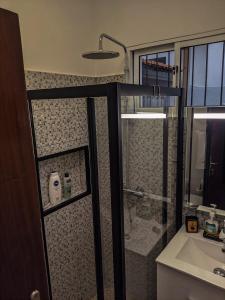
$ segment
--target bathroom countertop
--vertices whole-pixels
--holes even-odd
[[[202,230],[197,233],[187,233],[184,226],[177,232],[177,233],[166,247],[161,253],[156,260],[157,264],[162,264],[166,266],[187,274],[199,279],[207,282],[223,289],[225,289],[225,278],[217,275],[213,273],[213,268],[220,267],[225,269],[225,253],[222,253],[222,243],[210,240],[203,237],[203,232]],[[192,252],[185,248],[190,241],[193,242],[193,252]],[[186,256],[189,255],[190,264],[186,258],[186,262],[182,257],[181,259],[181,254],[186,250]],[[210,255],[214,253],[210,253],[211,249],[216,249],[219,259],[215,258],[216,255]],[[194,243],[203,245],[202,249],[195,246]],[[210,265],[211,269],[208,267],[204,267],[204,263],[206,265]],[[201,264],[203,267],[196,266]]]

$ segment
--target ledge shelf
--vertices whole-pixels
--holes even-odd
[[[50,205],[43,208],[43,215],[46,216],[66,206],[83,198],[91,194],[91,191],[87,189],[86,191],[79,194],[75,196],[58,203],[54,205]]]
[[[84,145],[86,146],[77,147],[79,148],[74,148],[67,150],[51,154],[43,156],[37,157],[38,162],[39,161],[42,161],[54,158],[65,155],[80,151],[84,151],[85,153],[85,163],[86,161],[86,156],[90,156],[88,154],[88,145]]]
[[[85,167],[86,186],[86,190],[70,198],[66,199],[62,199],[62,201],[57,203],[53,205],[51,204],[44,206],[43,206],[42,210],[43,216],[46,216],[66,206],[83,198],[91,194],[90,174],[89,153],[89,149],[88,145],[87,145],[67,150],[39,157],[36,158],[37,162],[40,162],[51,159],[70,154],[80,151],[84,151]]]

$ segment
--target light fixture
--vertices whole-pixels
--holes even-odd
[[[194,119],[225,119],[225,113],[194,113]]]
[[[145,113],[137,112],[139,113],[127,114],[121,114],[121,118],[124,119],[164,119],[166,118],[166,114],[164,113]]]

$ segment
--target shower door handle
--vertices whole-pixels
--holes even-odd
[[[30,300],[41,300],[40,296],[40,292],[37,290],[35,290],[31,293]]]

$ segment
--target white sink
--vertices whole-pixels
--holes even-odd
[[[171,300],[168,298],[168,292],[171,296],[173,284],[176,291],[173,300],[180,299],[205,299],[203,300],[212,299],[225,299],[225,278],[213,273],[214,268],[221,268],[225,270],[225,253],[222,252],[222,243],[209,240],[204,238],[202,230],[196,234],[190,234],[185,232],[185,227],[182,227],[180,231],[174,237],[157,259],[158,279],[158,300],[165,299]],[[169,291],[159,289],[163,281],[165,286],[169,283]],[[179,286],[183,286],[179,294]]]
[[[206,240],[204,240],[196,238],[189,237],[186,241],[176,257],[178,259],[182,261],[210,272],[213,272],[214,268],[218,267],[223,268],[225,269],[225,253],[222,252],[221,247],[222,249],[221,243],[216,243]]]

